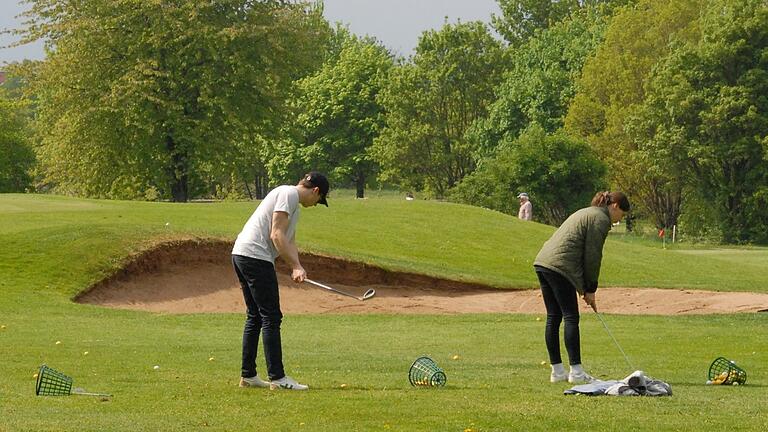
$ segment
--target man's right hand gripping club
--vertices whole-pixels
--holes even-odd
[[[289,239],[286,234],[289,224],[288,214],[284,212],[273,212],[272,225],[270,235],[272,241],[282,258],[286,260],[292,270],[291,277],[293,281],[301,283],[306,279],[306,272],[300,263],[298,251],[293,238]]]

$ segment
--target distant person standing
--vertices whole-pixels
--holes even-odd
[[[323,174],[311,171],[303,177],[296,186],[286,185],[277,187],[268,193],[248,220],[238,236],[232,251],[232,262],[243,292],[247,315],[243,333],[242,350],[242,367],[239,387],[268,387],[275,389],[307,390],[308,386],[299,383],[285,374],[282,359],[281,333],[280,328],[283,315],[280,308],[278,283],[274,264],[276,257],[280,256],[290,265],[292,280],[303,283],[307,274],[300,262],[295,240],[296,225],[299,218],[299,204],[307,208],[318,204],[328,205],[326,200],[330,184]],[[263,380],[257,375],[255,363],[260,333],[263,337],[263,349],[270,383]]]
[[[577,293],[581,295],[587,304],[597,311],[595,296],[598,285],[604,243],[613,223],[619,222],[630,209],[630,204],[626,196],[621,192],[599,192],[592,200],[591,206],[577,211],[567,218],[540,250],[534,262],[534,268],[540,282],[543,300],[547,311],[547,318],[545,330],[545,340],[552,370],[550,381],[557,382],[567,380],[571,383],[590,382],[594,380],[582,367],[580,353],[579,313]],[[565,322],[564,339],[569,359],[570,372],[566,374],[561,357],[559,333],[561,321]]]
[[[518,197],[520,204],[519,212],[518,214],[518,218],[525,221],[530,221],[532,218],[532,205],[530,201],[527,193],[519,193]]]

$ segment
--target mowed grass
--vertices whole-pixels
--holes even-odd
[[[766,314],[667,317],[605,315],[605,319],[636,367],[673,385],[673,398],[593,398],[562,395],[568,384],[549,384],[543,340],[543,317],[531,315],[481,314],[424,316],[402,315],[287,315],[282,328],[286,371],[313,387],[309,392],[277,392],[237,388],[243,316],[237,314],[171,315],[112,310],[70,303],[71,296],[115,270],[128,255],[165,239],[196,237],[234,238],[256,204],[252,203],[214,203],[178,204],[79,200],[54,196],[0,195],[0,326],[0,431],[55,430],[143,430],[150,431],[315,430],[477,430],[764,430],[768,405]],[[297,239],[302,249],[376,264],[390,268],[487,283],[504,288],[527,288],[536,286],[530,263],[554,228],[520,221],[496,212],[446,203],[380,198],[359,200],[335,198],[329,208],[304,209]],[[603,272],[604,286],[700,287],[705,289],[765,291],[764,248],[703,251],[664,250],[612,240],[607,243]],[[596,318],[587,313],[582,317],[583,355],[587,368],[604,379],[618,379],[631,372]],[[108,402],[89,397],[42,398],[34,396],[34,372],[43,362],[74,377],[76,387],[115,394]],[[748,386],[705,387],[709,363],[720,355],[736,360],[749,373]],[[407,374],[411,362],[426,353],[447,371],[448,385],[439,389],[410,387]],[[258,364],[260,374],[265,372],[261,355]]]

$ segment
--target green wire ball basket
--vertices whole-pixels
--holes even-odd
[[[742,385],[746,383],[747,377],[746,371],[740,367],[736,365],[736,363],[723,357],[719,357],[711,363],[708,373],[708,382],[714,385]]]
[[[72,378],[43,364],[40,368],[36,383],[36,396],[69,396],[72,392]]]
[[[446,384],[447,378],[444,371],[430,358],[426,356],[423,356],[416,359],[411,366],[409,373],[409,380],[412,386],[437,387],[443,386]]]

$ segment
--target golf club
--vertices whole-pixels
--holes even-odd
[[[618,342],[615,338],[605,322],[601,314],[600,314],[593,305],[593,309],[601,322],[606,331],[609,335],[623,356],[627,364],[632,371],[636,370],[631,363],[628,357]]]
[[[325,289],[331,291],[335,292],[339,294],[354,298],[358,300],[363,301],[372,298],[375,294],[375,289],[370,289],[365,292],[362,297],[359,297],[354,295],[331,287],[317,282],[309,279],[305,279],[305,281],[317,286]]]
[[[76,388],[72,389],[72,394],[75,395],[93,396],[104,397],[112,397],[112,395],[111,394],[103,393],[99,393],[89,392],[82,388],[77,387],[79,388]]]

